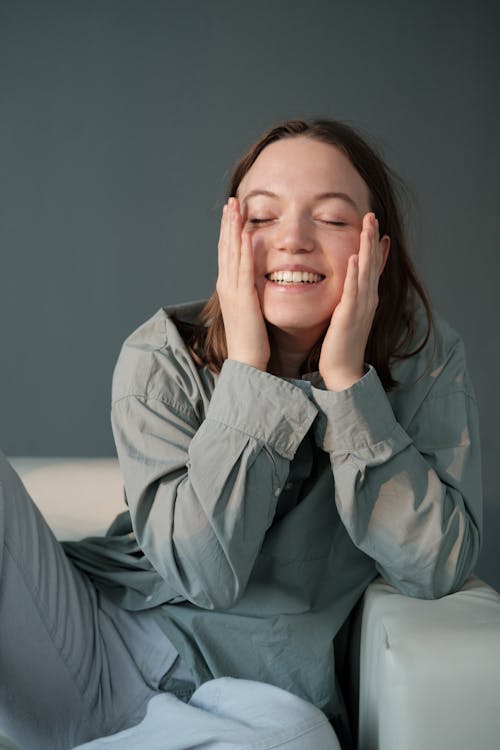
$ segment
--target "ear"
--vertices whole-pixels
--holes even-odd
[[[382,274],[386,264],[389,254],[391,241],[389,235],[385,235],[379,240],[381,249],[382,257],[382,261],[380,269],[380,274]]]

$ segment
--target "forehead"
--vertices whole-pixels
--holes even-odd
[[[369,188],[344,153],[332,145],[306,137],[301,136],[281,140],[271,144],[264,149],[241,181],[237,193],[240,200],[244,200],[246,193],[256,189],[265,189],[284,197],[302,197],[329,192],[344,192],[349,194],[362,210],[370,210]]]

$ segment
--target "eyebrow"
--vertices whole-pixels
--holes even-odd
[[[314,196],[313,199],[316,202],[327,199],[339,199],[343,200],[358,210],[358,207],[355,201],[346,193],[337,191],[329,191]],[[254,196],[262,195],[278,199],[279,195],[270,191],[262,189],[256,189],[251,191],[244,197],[243,202]]]

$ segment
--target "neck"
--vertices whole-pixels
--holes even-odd
[[[287,331],[268,325],[268,331],[271,348],[271,355],[268,366],[268,372],[281,377],[298,379],[300,376],[300,367],[317,341],[322,332],[314,331]]]

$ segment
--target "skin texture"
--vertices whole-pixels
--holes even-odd
[[[231,198],[223,210],[219,242],[219,270],[217,288],[225,327],[229,358],[283,377],[297,377],[300,365],[312,347],[326,330],[319,363],[319,371],[328,389],[338,391],[348,388],[364,375],[364,353],[378,302],[378,281],[388,256],[390,241],[389,236],[379,237],[377,219],[371,211],[368,187],[344,154],[329,144],[301,136],[275,142],[264,149],[240,183],[237,198]],[[283,285],[269,280],[265,275],[279,269],[316,271],[324,278],[317,284]]]

